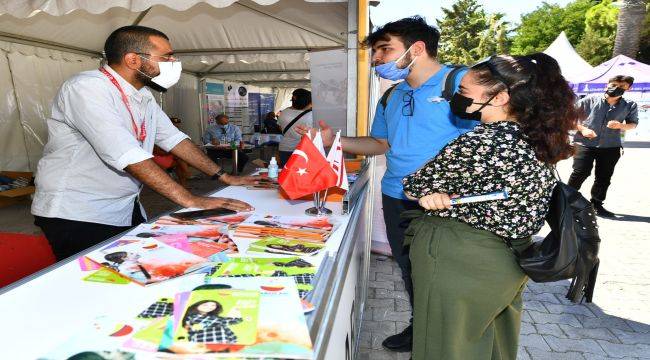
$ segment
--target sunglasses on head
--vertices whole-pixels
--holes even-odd
[[[495,56],[490,56],[478,62],[471,66],[472,69],[483,67],[487,67],[491,74],[493,78],[499,81],[505,85],[508,93],[510,93],[510,87],[507,82],[505,78],[501,75],[495,66],[490,62]]]

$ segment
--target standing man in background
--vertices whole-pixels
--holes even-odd
[[[145,221],[144,213],[137,198],[143,183],[180,206],[206,209],[224,207],[235,210],[251,210],[250,204],[233,199],[195,196],[172,179],[151,158],[154,144],[210,176],[231,185],[255,183],[259,179],[229,176],[174,126],[145,86],[169,88],[177,82],[181,74],[181,64],[175,57],[168,37],[158,30],[141,26],[126,26],[116,30],[107,38],[104,48],[107,64],[95,70],[80,73],[64,82],[53,102],[51,116],[47,121],[48,137],[36,174],[36,191],[31,209],[37,226],[41,227],[58,260],[71,256]]]
[[[634,77],[619,75],[609,79],[605,94],[595,94],[584,97],[578,101],[578,105],[588,117],[578,126],[574,141],[577,146],[573,164],[573,171],[567,184],[579,190],[583,182],[588,178],[595,163],[595,177],[591,192],[591,201],[598,216],[613,218],[615,214],[607,210],[603,206],[615,167],[621,155],[622,144],[621,137],[621,131],[635,129],[638,123],[638,111],[636,102],[626,100],[621,96],[633,85]]]

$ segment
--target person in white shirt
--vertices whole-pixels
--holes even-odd
[[[167,88],[178,82],[182,66],[174,56],[168,37],[158,30],[140,26],[126,26],[116,30],[107,38],[104,49],[107,64],[99,69],[80,73],[64,82],[53,102],[51,115],[47,122],[49,137],[36,173],[36,190],[32,206],[35,224],[41,227],[58,260],[69,257],[146,220],[137,198],[143,183],[181,206],[204,209],[222,207],[237,210],[251,210],[250,204],[233,199],[196,196],[174,181],[152,160],[152,149],[156,145],[212,177],[232,185],[256,183],[259,179],[252,177],[239,177],[228,175],[176,128],[155,101],[151,92],[146,87]]]
[[[279,145],[280,159],[280,167],[286,163],[302,137],[296,130],[300,124],[309,128],[313,127],[313,121],[311,92],[305,89],[300,88],[293,91],[291,100],[292,106],[281,111],[278,119],[278,123],[283,132],[283,137]]]

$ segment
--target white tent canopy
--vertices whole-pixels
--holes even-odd
[[[554,58],[558,63],[563,75],[570,83],[574,83],[578,80],[580,80],[583,74],[587,73],[594,68],[582,58],[576,51],[569,41],[564,31],[562,31],[549,47],[543,52],[546,54]]]
[[[346,47],[348,36],[348,5],[346,1],[316,0],[103,0],[0,0],[0,87],[2,98],[0,105],[0,170],[35,170],[47,137],[45,120],[49,115],[51,102],[62,82],[75,73],[98,67],[105,39],[115,28],[135,24],[156,28],[167,34],[176,53],[183,62],[184,73],[178,83],[166,93],[163,105],[166,111],[183,119],[183,130],[193,138],[198,138],[201,131],[200,80],[206,78],[241,82],[252,85],[281,88],[292,88],[309,85],[309,52]]]

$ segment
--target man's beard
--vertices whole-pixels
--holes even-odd
[[[402,60],[401,61],[400,60],[401,64],[396,64],[398,68],[403,69],[407,67],[411,63],[413,59],[409,51],[404,56]]]
[[[149,88],[158,92],[163,92],[163,93],[167,91],[167,89],[153,82],[152,78],[159,75],[157,74],[153,75],[152,72],[156,71],[152,68],[147,69],[143,63],[139,70],[136,74],[137,79]]]

